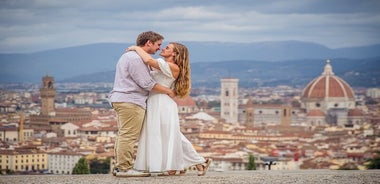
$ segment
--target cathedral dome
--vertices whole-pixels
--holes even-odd
[[[311,81],[302,92],[302,98],[317,99],[333,98],[337,98],[354,99],[354,93],[350,86],[342,79],[334,75],[333,70],[332,72],[332,67],[329,60],[327,60],[324,68],[324,72],[318,77]]]
[[[307,113],[308,118],[309,117],[324,117],[325,115],[321,110],[317,109],[314,109],[310,111]]]

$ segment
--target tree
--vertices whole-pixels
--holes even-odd
[[[73,169],[72,174],[90,174],[90,170],[89,169],[88,164],[85,158],[80,158]]]
[[[375,155],[372,159],[366,160],[370,163],[366,164],[366,168],[369,169],[380,169],[380,150],[375,152],[376,155]]]
[[[93,174],[106,174],[110,172],[110,157],[108,157],[104,160],[100,160],[96,158],[92,160],[90,160],[90,173]]]
[[[250,154],[248,160],[247,170],[256,170],[255,158],[254,157],[252,154]]]

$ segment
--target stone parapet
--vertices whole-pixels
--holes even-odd
[[[294,184],[307,184],[311,183],[316,184],[339,184],[346,183],[355,184],[360,183],[371,184],[380,183],[380,170],[300,170],[294,171],[263,170],[259,171],[239,171],[217,172],[209,172],[204,176],[199,177],[192,171],[180,176],[158,176],[154,174],[150,177],[119,178],[115,177],[110,174],[75,175],[5,175],[0,176],[0,183],[12,184],[21,183],[26,183],[43,184],[52,183],[57,184],[61,183],[70,184],[87,184],[97,183],[95,184],[120,183],[136,184],[143,183],[168,184],[205,184],[214,183],[219,184],[232,183],[236,184],[243,183],[253,183],[262,184],[266,183],[275,184],[281,184],[285,183]]]

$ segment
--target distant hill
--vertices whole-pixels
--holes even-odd
[[[200,62],[191,64],[192,74],[192,83],[194,87],[204,86],[211,87],[220,87],[220,79],[230,77],[239,78],[239,86],[246,87],[269,86],[285,85],[296,86],[304,86],[313,79],[321,75],[324,69],[326,62],[321,60],[299,60],[278,62],[246,61],[237,60],[235,61],[211,62]],[[333,68],[333,72],[354,87],[380,87],[380,58],[375,59],[360,59],[356,60],[338,59],[332,60],[331,64]],[[106,72],[102,72],[86,75],[82,75],[66,79],[60,82],[113,82],[115,70]]]
[[[348,62],[340,66],[347,69],[345,72],[361,70],[359,67],[369,67],[369,70],[378,69],[380,54],[380,44],[369,46],[348,48],[330,49],[322,45],[295,41],[284,41],[282,42],[238,43],[206,42],[184,42],[190,50],[193,76],[194,82],[202,83],[201,81],[207,79],[208,83],[214,75],[218,81],[218,76],[228,75],[245,78],[241,81],[249,80],[248,84],[255,83],[253,77],[258,78],[279,76],[283,81],[286,76],[288,76],[295,80],[294,75],[300,76],[301,80],[311,74],[320,73],[323,69],[325,59],[331,59],[334,70],[340,70],[337,63]],[[118,59],[125,49],[130,43],[101,43],[51,50],[34,53],[16,54],[0,54],[0,83],[21,82],[40,82],[42,76],[47,74],[54,76],[57,82],[62,81],[89,81],[93,80],[102,81],[106,81],[113,80],[113,72]],[[377,79],[375,73],[368,74],[368,76]],[[316,72],[302,70],[302,66],[311,70]],[[275,72],[282,72],[279,75]],[[373,85],[378,85],[375,81]],[[206,76],[201,74],[205,72]],[[288,74],[284,73],[288,70]],[[249,68],[249,71],[244,71]]]

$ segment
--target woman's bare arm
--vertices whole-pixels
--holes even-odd
[[[127,48],[127,51],[132,51],[130,50],[136,51],[139,56],[141,57],[144,62],[145,63],[152,67],[157,69],[160,70],[158,63],[158,61],[151,56],[151,55],[144,51],[141,47],[136,46],[132,46]]]
[[[151,55],[144,51],[141,47],[135,46],[131,46],[127,48],[127,51],[131,51],[132,50],[136,51],[139,56],[141,57],[144,62],[145,63],[150,66],[159,70],[161,70],[159,67],[158,61],[151,56]],[[171,70],[174,78],[178,78],[177,77],[179,73],[179,69],[178,66],[172,63],[168,63]]]

